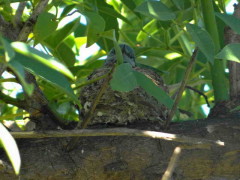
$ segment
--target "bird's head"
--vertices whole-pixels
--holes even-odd
[[[135,67],[135,54],[133,49],[129,46],[125,44],[121,44],[119,45],[123,56],[123,63],[128,63],[133,67]],[[113,64],[116,63],[117,60],[115,48],[112,48],[108,55],[106,60],[105,62],[105,66],[108,66]]]

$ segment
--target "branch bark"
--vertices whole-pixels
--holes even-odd
[[[18,36],[17,40],[19,41],[26,42],[30,33],[32,32],[35,22],[36,24],[37,18],[42,12],[43,12],[49,1],[50,0],[41,0],[35,8],[35,9],[29,18],[25,23]]]
[[[240,91],[240,64],[236,62],[230,61],[228,63],[229,71],[230,89],[230,96],[231,100],[233,100],[239,97]],[[233,31],[230,27],[226,27],[225,30],[224,34],[225,38],[225,44],[238,43],[240,42],[240,35]],[[234,5],[234,12],[233,16],[240,19],[240,5],[239,3]]]
[[[179,102],[185,89],[188,79],[194,64],[196,56],[198,52],[198,48],[195,48],[195,49],[192,54],[191,58],[189,62],[189,64],[187,68],[183,79],[177,94],[177,96],[174,102],[173,106],[170,111],[168,117],[168,119],[166,121],[165,128],[168,128],[171,121],[175,113]]]
[[[134,136],[147,137],[157,139],[161,139],[169,141],[173,141],[177,142],[193,144],[199,146],[197,147],[203,146],[205,147],[210,145],[219,146],[224,146],[224,142],[217,140],[215,140],[217,141],[198,138],[189,137],[187,136],[168,133],[162,132],[143,130],[132,129],[124,128],[109,128],[105,129],[90,129],[72,130],[50,131],[38,132],[34,131],[26,132],[11,132],[12,136],[17,139],[18,138],[47,138],[52,137],[56,138],[56,137],[60,138],[65,137],[83,137],[92,136],[90,137],[97,136]]]

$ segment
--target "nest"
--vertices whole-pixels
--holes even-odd
[[[167,117],[168,110],[165,106],[161,104],[153,97],[145,92],[145,90],[139,87],[129,92],[123,92],[113,91],[110,86],[109,86],[101,98],[97,105],[93,116],[90,124],[108,123],[112,124],[121,125],[125,125],[139,121],[156,121],[162,124]],[[96,96],[97,96],[102,85],[105,79],[102,79],[98,81],[87,86],[83,88],[80,95],[80,99],[82,104],[81,116],[84,118],[90,109]],[[133,69],[144,74],[154,82],[154,83],[168,93],[168,90],[163,81],[161,77],[150,69],[146,69],[135,67]],[[111,68],[107,67],[103,67],[93,72],[88,78],[90,80],[95,79],[109,72]]]

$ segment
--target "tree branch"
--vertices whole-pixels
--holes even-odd
[[[111,81],[112,75],[116,66],[115,64],[111,69],[103,83],[100,90],[99,91],[98,95],[96,97],[93,102],[93,104],[90,110],[87,114],[86,117],[81,124],[81,129],[83,129],[87,127],[87,126],[90,122],[95,110],[97,105],[99,102],[99,101],[105,92],[108,87],[109,83],[110,79]]]
[[[30,33],[32,32],[33,28],[38,16],[40,15],[38,14],[41,14],[47,5],[49,0],[40,0],[38,4],[33,12],[29,18],[25,23],[23,27],[18,36],[17,40],[19,41],[26,42]]]
[[[208,102],[208,97],[202,92],[190,86],[187,86],[185,87],[193,91],[198,93],[199,95],[203,96],[205,100],[208,107],[210,107],[209,100]]]
[[[109,83],[110,79],[111,81],[112,75],[113,73],[116,66],[117,65],[113,65],[113,66],[108,74],[108,75],[105,79],[98,94],[94,100],[90,110],[87,114],[85,119],[82,122],[80,127],[81,129],[85,129],[89,123],[90,123],[95,110],[98,103],[102,96],[105,92],[108,87]],[[73,138],[68,144],[66,148],[67,150],[68,151],[72,150],[76,145],[79,139],[79,137],[75,138]]]
[[[189,63],[187,68],[182,82],[177,94],[177,96],[175,100],[172,108],[169,113],[168,118],[165,125],[165,128],[168,128],[171,121],[174,115],[177,108],[179,102],[185,89],[188,79],[192,69],[193,65],[195,61],[196,56],[198,51],[198,48],[194,48],[196,49],[194,50]]]
[[[92,129],[70,130],[50,131],[38,132],[34,131],[24,132],[11,132],[12,136],[15,138],[48,138],[52,137],[56,138],[71,137],[85,137],[89,136],[93,137],[98,136],[136,136],[153,138],[157,139],[161,139],[169,141],[173,141],[177,142],[186,143],[203,146],[209,145],[220,146],[225,146],[224,142],[218,140],[218,141],[204,139],[198,138],[194,138],[182,135],[173,134],[169,133],[153,131],[143,130],[124,128],[108,128],[104,129]]]
[[[16,99],[9,96],[8,96],[0,91],[0,97],[1,101],[5,102],[6,104],[10,104],[18,107],[23,109],[27,108],[25,106],[26,102],[25,101]]]
[[[21,18],[24,10],[27,3],[25,2],[20,2],[15,15],[14,17],[14,21],[12,22],[16,25],[19,25],[21,22]]]

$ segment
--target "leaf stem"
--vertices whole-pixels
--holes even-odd
[[[92,106],[90,110],[87,114],[85,119],[82,122],[80,126],[80,129],[85,129],[90,122],[91,120],[97,105],[99,102],[102,96],[108,88],[109,82],[111,80],[113,72],[114,72],[116,65],[114,65],[108,74],[108,75],[104,81],[98,94],[94,100]],[[76,145],[79,139],[79,137],[78,137],[71,139],[66,148],[67,151],[71,151]]]

